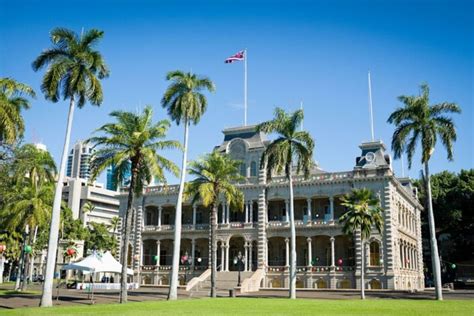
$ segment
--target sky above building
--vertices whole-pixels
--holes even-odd
[[[370,139],[367,72],[371,71],[375,134],[389,148],[394,127],[385,122],[390,113],[400,105],[396,96],[418,94],[420,83],[427,82],[431,89],[431,103],[447,101],[459,103],[464,113],[453,116],[458,130],[458,140],[454,146],[455,160],[448,163],[445,151],[439,143],[432,159],[432,172],[472,168],[474,164],[473,72],[474,8],[472,1],[194,1],[0,1],[0,77],[12,77],[33,87],[38,95],[30,110],[24,112],[26,127],[25,142],[44,142],[59,164],[65,131],[68,101],[52,103],[45,100],[40,90],[43,71],[35,73],[30,64],[42,50],[50,46],[49,31],[55,27],[66,27],[80,33],[82,29],[99,28],[106,34],[98,46],[111,70],[111,76],[103,81],[104,101],[100,108],[88,105],[75,112],[71,142],[88,138],[94,130],[110,120],[107,114],[114,110],[138,111],[148,104],[153,105],[156,120],[168,117],[160,105],[161,98],[168,84],[165,79],[166,72],[177,69],[209,76],[216,83],[216,93],[208,95],[209,107],[199,124],[191,128],[189,158],[194,159],[208,152],[223,139],[222,129],[243,124],[243,63],[224,64],[224,59],[244,48],[248,48],[248,122],[254,124],[272,118],[275,105],[291,111],[299,108],[302,100],[305,113],[304,128],[310,132],[316,141],[315,158],[323,169],[329,171],[351,170],[360,151],[357,145]],[[419,149],[412,167],[406,174],[417,178],[421,167]],[[182,126],[172,125],[168,138],[182,140]],[[169,151],[162,153],[180,165],[181,153]],[[393,166],[396,174],[401,175],[401,162],[395,159]],[[170,177],[169,181],[174,184],[177,179]]]

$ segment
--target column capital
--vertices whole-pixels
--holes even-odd
[[[162,244],[161,243],[161,240],[157,240],[156,243],[158,245]]]
[[[288,237],[284,239],[285,241],[285,243],[289,243],[289,241],[290,241]]]
[[[309,203],[313,202],[312,201],[312,198],[310,197],[309,197],[305,200]]]
[[[335,237],[333,236],[331,236],[330,239],[331,242],[334,242],[335,241]]]
[[[307,237],[306,240],[309,244],[310,243],[312,242],[312,238],[311,237]]]

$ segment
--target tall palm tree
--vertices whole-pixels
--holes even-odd
[[[172,263],[172,268],[168,300],[177,300],[178,273],[179,269],[181,234],[182,208],[183,195],[185,183],[187,158],[189,127],[190,123],[197,124],[207,108],[207,101],[206,97],[203,93],[204,89],[210,92],[215,92],[215,87],[212,81],[205,77],[201,77],[189,72],[184,72],[176,70],[168,73],[166,79],[172,81],[165,92],[161,102],[163,107],[166,108],[170,117],[178,125],[183,122],[184,128],[184,146],[178,196],[176,207],[173,256]]]
[[[30,103],[27,97],[35,97],[35,93],[33,89],[27,85],[16,81],[10,78],[0,78],[0,142],[4,142],[8,144],[13,144],[17,139],[23,135],[24,129],[24,122],[21,114],[21,110],[30,108]]]
[[[103,125],[95,132],[101,132],[105,135],[90,138],[88,142],[92,143],[96,149],[91,158],[92,179],[94,179],[109,166],[113,164],[116,168],[115,181],[120,184],[126,175],[126,170],[131,170],[131,174],[125,218],[125,224],[122,228],[122,241],[121,254],[122,272],[120,296],[120,303],[127,303],[127,269],[128,247],[132,222],[132,215],[135,197],[142,194],[144,186],[155,178],[165,183],[165,170],[169,171],[177,176],[180,170],[174,163],[160,155],[162,150],[181,148],[180,142],[164,139],[170,126],[169,120],[163,120],[153,123],[152,117],[153,111],[151,106],[146,106],[142,114],[136,114],[131,112],[115,111],[109,115],[117,121]]]
[[[289,197],[290,203],[289,216],[291,240],[290,249],[289,296],[292,300],[296,298],[296,235],[294,219],[293,180],[294,170],[297,174],[302,172],[305,176],[309,175],[312,164],[312,158],[314,146],[314,142],[309,132],[297,130],[304,117],[303,110],[299,110],[292,113],[287,113],[282,109],[277,107],[275,110],[275,115],[274,119],[257,125],[257,131],[267,133],[275,133],[279,136],[267,146],[262,156],[260,168],[267,168],[267,178],[271,178],[272,173],[280,174],[284,173],[289,182]]]
[[[59,215],[64,177],[74,110],[76,105],[81,109],[87,101],[94,105],[100,105],[104,99],[100,80],[108,76],[109,71],[100,52],[93,48],[103,36],[103,31],[92,29],[79,36],[73,31],[63,28],[55,28],[51,32],[52,47],[43,51],[33,62],[32,66],[35,71],[48,67],[42,81],[41,89],[47,99],[53,102],[58,102],[62,96],[64,100],[69,99],[69,110],[65,137],[58,178],[56,187],[48,246],[48,252],[45,277],[41,302],[42,307],[52,307],[52,295],[53,279],[57,248],[57,242],[59,230]]]
[[[244,199],[243,193],[234,184],[244,178],[239,173],[240,161],[234,160],[227,156],[215,151],[207,155],[202,159],[190,163],[189,174],[195,177],[186,187],[185,195],[191,197],[193,202],[201,201],[205,207],[211,207],[210,211],[210,215],[211,263],[211,297],[216,297],[217,249],[216,237],[217,221],[217,213],[220,199],[224,197],[226,201],[234,208],[241,210],[243,209]]]
[[[15,160],[12,167],[17,183],[22,183],[27,179],[31,186],[37,187],[42,184],[47,182],[51,183],[54,181],[54,177],[56,173],[56,166],[54,160],[49,152],[44,150],[38,149],[32,144],[26,144],[16,150],[15,156]]]
[[[361,299],[365,299],[365,283],[364,279],[365,265],[365,242],[370,238],[373,226],[381,234],[383,226],[382,211],[379,199],[375,197],[372,191],[366,188],[360,189],[353,189],[351,193],[342,197],[341,201],[341,205],[345,206],[348,210],[339,218],[339,222],[343,225],[342,231],[347,235],[353,236],[358,233],[361,241]]]
[[[397,126],[392,137],[392,147],[395,159],[400,158],[404,151],[407,155],[410,169],[417,144],[420,142],[422,151],[421,161],[424,166],[424,172],[426,187],[431,250],[431,254],[433,274],[435,280],[436,296],[437,300],[442,300],[442,289],[440,263],[436,238],[435,225],[432,202],[430,178],[429,165],[429,161],[433,153],[438,137],[447,151],[447,159],[453,161],[453,150],[452,146],[457,137],[455,126],[449,115],[455,113],[461,113],[461,109],[456,103],[444,102],[438,104],[430,105],[429,94],[429,86],[422,83],[419,96],[399,96],[397,99],[405,105],[396,109],[389,117],[387,121]]]

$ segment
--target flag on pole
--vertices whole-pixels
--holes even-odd
[[[232,63],[236,61],[241,61],[245,59],[245,56],[244,51],[239,51],[239,52],[231,56],[226,59],[225,58],[225,63]]]

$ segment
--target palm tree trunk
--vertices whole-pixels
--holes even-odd
[[[360,231],[361,249],[361,285],[360,283],[361,289],[361,299],[364,300],[365,298],[365,254],[365,244],[363,239],[362,238],[362,231]]]
[[[433,273],[436,295],[436,300],[443,300],[441,275],[440,262],[437,243],[436,237],[434,215],[433,210],[431,189],[430,176],[428,162],[425,162],[426,191],[427,193],[428,215],[429,227],[430,235],[431,253],[431,257]]]
[[[132,172],[129,189],[128,196],[127,204],[127,208],[125,216],[125,225],[122,225],[122,237],[121,260],[122,267],[121,276],[120,294],[119,303],[126,303],[128,298],[128,294],[127,281],[128,276],[127,272],[128,266],[128,247],[130,236],[131,231],[133,210],[132,210],[134,203],[134,188],[138,172],[136,162],[132,162],[131,168]]]
[[[293,190],[293,186],[291,164],[288,168],[289,190],[290,208],[289,212],[290,220],[290,236],[291,234],[290,243],[290,260],[289,283],[289,299],[296,299],[296,265],[297,261],[296,252],[296,235],[294,217],[294,211]]]
[[[211,222],[210,229],[211,251],[211,291],[210,296],[214,298],[216,297],[216,285],[217,263],[217,245],[216,241],[217,219],[217,205],[213,204],[211,211],[210,222]]]
[[[75,106],[75,102],[73,97],[71,97],[70,101],[66,132],[63,149],[61,160],[60,168],[57,180],[54,199],[51,219],[48,246],[48,250],[45,275],[45,279],[43,285],[43,290],[40,305],[42,307],[50,307],[53,305],[52,300],[53,284],[54,272],[56,264],[56,257],[58,245],[58,241],[60,218],[60,210],[62,198],[63,181],[65,174],[66,164],[69,147],[70,137]]]
[[[182,204],[186,173],[187,158],[188,142],[188,138],[189,122],[185,119],[184,126],[184,147],[182,160],[182,164],[178,197],[176,207],[175,219],[174,238],[173,256],[171,276],[169,292],[168,296],[168,300],[176,300],[177,298],[178,277],[179,269],[180,254],[181,234],[182,210]],[[191,255],[193,258],[194,254]]]

